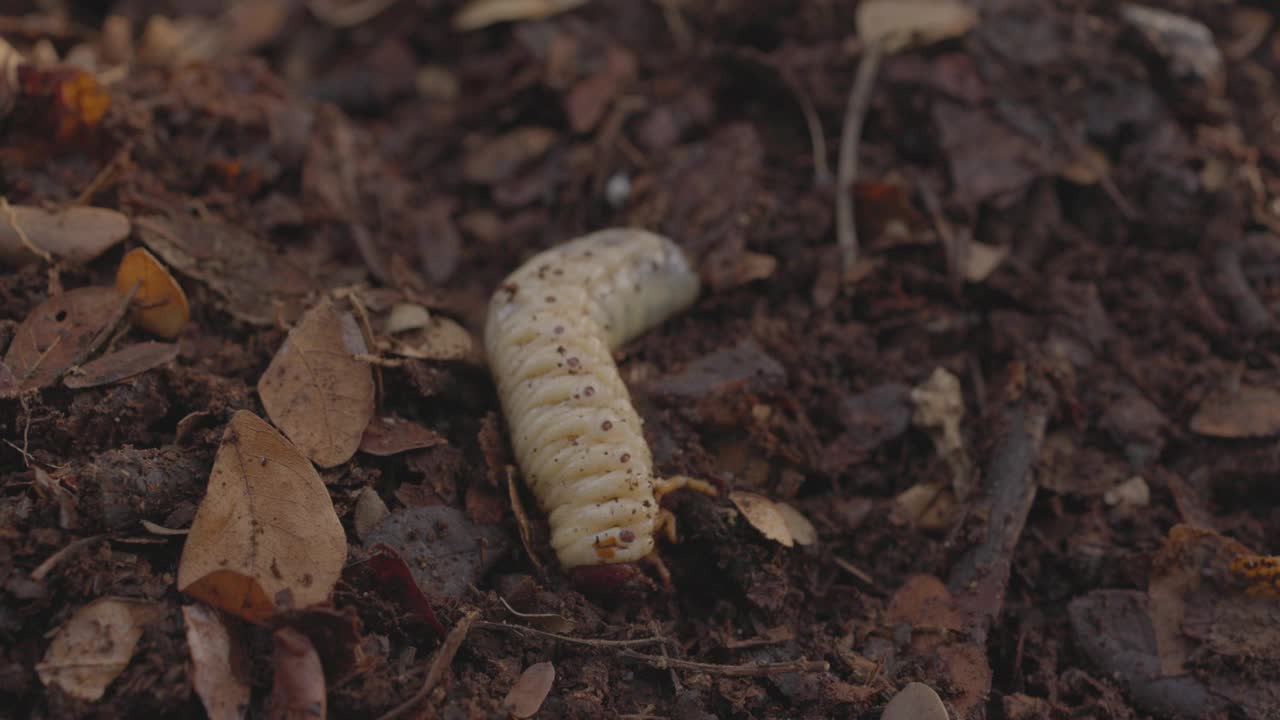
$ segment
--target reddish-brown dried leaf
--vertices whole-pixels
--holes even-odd
[[[258,383],[258,392],[269,417],[299,449],[321,468],[333,467],[349,460],[360,444],[374,412],[375,385],[371,365],[354,357],[367,352],[361,331],[350,313],[339,312],[330,300],[324,300],[304,315],[290,333]]]
[[[367,564],[377,578],[377,587],[405,606],[409,611],[424,620],[442,637],[446,634],[445,629],[436,616],[430,602],[402,557],[394,548],[384,543],[373,546],[373,555],[367,560]]]
[[[360,451],[377,456],[389,456],[415,449],[427,448],[448,442],[443,436],[417,423],[394,416],[380,416],[373,419],[366,428],[359,446]]]
[[[34,309],[17,329],[4,360],[23,391],[47,386],[57,380],[69,367],[82,361],[107,337],[109,331],[121,318],[127,306],[125,300],[111,287],[88,287],[69,291],[51,298]]]
[[[131,345],[103,356],[72,370],[62,382],[66,387],[74,389],[90,388],[117,382],[142,373],[165,364],[177,357],[179,348],[175,343],[146,342]]]

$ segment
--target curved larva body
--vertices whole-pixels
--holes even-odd
[[[552,544],[563,567],[636,561],[652,551],[654,522],[659,508],[655,498],[651,456],[637,415],[610,351],[692,303],[699,293],[698,277],[680,248],[667,238],[635,229],[611,229],[589,234],[539,254],[510,275],[491,300],[485,332],[486,352],[512,436],[512,445],[523,476],[549,520]]]

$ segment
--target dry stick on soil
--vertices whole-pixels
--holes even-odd
[[[506,466],[509,495],[513,513],[517,522],[518,529],[522,544],[527,554],[538,573],[539,577],[545,579],[546,573],[544,568],[533,547],[529,519],[520,497],[515,468],[510,465]]]
[[[815,184],[821,188],[830,185],[832,179],[827,157],[827,151],[824,132],[821,121],[810,97],[800,85],[798,81],[787,68],[779,68],[778,71],[783,81],[796,97],[805,120],[810,137],[814,159]]]
[[[441,679],[451,663],[460,646],[479,615],[479,611],[473,610],[465,615],[448,635],[433,659],[422,686],[415,694],[400,705],[383,715],[379,720],[392,720],[414,709],[431,691]]]
[[[1219,246],[1215,252],[1214,260],[1221,284],[1242,324],[1249,333],[1256,334],[1266,330],[1273,321],[1272,315],[1256,294],[1247,279],[1241,265],[1239,242],[1230,242]]]
[[[27,234],[18,221],[15,211],[4,196],[0,196],[0,213],[4,214],[7,222],[25,248],[48,263],[55,262],[52,254],[35,244]]]
[[[755,663],[735,665],[726,665],[688,661],[641,653],[628,650],[618,652],[618,657],[627,660],[646,663],[658,669],[670,669],[687,670],[729,677],[758,677],[796,672],[824,672],[829,670],[829,663],[822,661],[801,660],[772,663]]]
[[[857,150],[874,82],[884,50],[883,42],[875,41],[864,49],[850,94],[846,109],[840,143],[836,190],[836,219],[838,244],[841,250],[843,265],[843,276],[848,277],[858,258],[858,243],[855,223],[852,191],[857,175]]]
[[[107,536],[103,533],[73,541],[56,552],[34,569],[30,574],[31,580],[40,581],[55,567],[65,559],[79,550]]]
[[[648,646],[666,642],[662,637],[651,637],[620,640],[615,640],[573,637],[512,624],[486,621],[477,621],[474,626],[479,629],[489,629],[502,630],[537,636],[573,644],[599,648],[622,648]]]

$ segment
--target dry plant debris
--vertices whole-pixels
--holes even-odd
[[[502,703],[503,708],[513,717],[522,719],[534,717],[541,708],[554,683],[555,677],[555,668],[552,663],[544,661],[531,665],[524,670],[517,681],[508,692]]]
[[[135,248],[123,257],[116,276],[116,290],[122,294],[129,294],[137,286],[131,305],[131,321],[143,330],[167,339],[176,338],[191,318],[186,293],[164,266],[146,248]]]
[[[178,356],[179,348],[175,343],[144,342],[134,344],[103,355],[96,359],[71,369],[63,381],[64,386],[73,389],[91,388],[118,382],[159,367],[173,360]]]
[[[155,604],[119,598],[108,597],[96,600],[78,611],[57,631],[43,659],[36,667],[43,683],[60,688],[78,699],[93,701],[102,697],[107,688],[128,665],[146,625],[156,620],[161,611]]]
[[[129,235],[132,227],[128,217],[115,210],[100,207],[74,206],[59,210],[49,210],[35,206],[13,205],[0,212],[0,260],[10,264],[20,264],[40,259],[40,253],[47,253],[56,258],[82,264],[91,262]]]
[[[200,603],[183,606],[185,634],[191,657],[193,687],[211,720],[236,720],[245,717],[250,705],[251,690],[246,673],[246,653],[236,632],[218,611]]]
[[[123,316],[128,300],[109,287],[87,287],[68,291],[50,298],[35,308],[16,329],[3,361],[24,391],[51,385],[71,367],[82,362],[107,339],[110,332]]]

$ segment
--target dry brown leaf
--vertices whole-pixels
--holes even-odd
[[[327,713],[327,689],[322,665],[315,647],[306,635],[295,629],[284,626],[273,633],[273,647],[272,658],[274,669],[272,691],[268,703],[267,717],[271,720],[323,720]]]
[[[176,343],[146,342],[131,345],[96,359],[70,371],[62,383],[67,387],[73,389],[90,388],[117,382],[161,366],[177,357],[179,348]]]
[[[360,451],[377,456],[390,456],[411,450],[431,447],[448,442],[443,436],[417,423],[394,416],[381,416],[372,419],[366,428],[359,447]]]
[[[521,719],[533,717],[541,708],[553,685],[556,673],[554,665],[550,662],[539,662],[528,667],[521,675],[503,700],[502,706],[512,717]]]
[[[207,606],[198,604],[183,607],[186,636],[192,662],[191,674],[193,687],[202,702],[210,720],[242,720],[246,715],[250,701],[251,689],[243,669],[247,667],[243,648],[221,615]]]
[[[240,411],[231,418],[215,459],[206,494],[199,507],[179,563],[178,590],[252,622],[262,622],[278,610],[305,607],[326,601],[338,578],[347,555],[346,537],[327,490],[313,466],[286,438],[252,412]]]
[[[138,237],[171,268],[207,284],[225,299],[227,310],[237,318],[256,325],[273,325],[278,313],[277,303],[295,302],[315,286],[309,277],[285,261],[270,247],[239,227],[217,220],[201,220],[179,217],[149,216],[137,220]]]
[[[955,494],[946,486],[936,483],[922,483],[912,486],[895,497],[894,513],[902,520],[913,524],[921,529],[935,531],[944,529],[950,526],[956,507]]]
[[[385,518],[390,514],[390,510],[379,494],[371,487],[365,487],[358,497],[355,505],[353,525],[357,536],[363,540]]]
[[[463,175],[466,180],[476,183],[493,184],[509,178],[530,162],[546,153],[558,136],[553,130],[541,127],[522,127],[488,140],[468,151],[463,161]]]
[[[126,296],[136,284],[138,288],[132,302],[131,321],[142,329],[165,338],[175,338],[190,319],[189,305],[184,291],[164,266],[146,248],[136,248],[124,256],[118,269],[116,279],[116,290]]]
[[[258,392],[269,417],[299,449],[321,468],[333,467],[349,460],[357,449],[374,413],[375,386],[372,367],[354,356],[368,353],[365,342],[356,321],[350,313],[338,311],[330,300],[326,299],[303,315],[288,336],[258,383]]]
[[[453,27],[459,31],[471,31],[502,22],[538,19],[547,17],[570,10],[585,4],[588,0],[472,0],[453,17]]]
[[[890,52],[910,46],[921,46],[965,34],[977,24],[978,16],[970,7],[956,0],[865,0],[857,6],[856,17],[859,38],[868,43],[880,42]]]
[[[784,502],[774,502],[775,506],[784,519],[791,536],[796,543],[803,546],[811,545],[817,541],[817,531],[808,518],[792,506]]]
[[[1269,437],[1280,433],[1280,392],[1267,387],[1243,386],[1231,392],[1219,392],[1211,394],[1205,398],[1190,421],[1190,429],[1197,434],[1213,437],[1232,438]]]
[[[72,290],[50,298],[34,309],[17,329],[4,361],[18,382],[20,391],[35,389],[52,384],[71,366],[83,361],[109,335],[109,331],[122,317],[128,304],[112,287],[88,287]]]
[[[79,699],[93,701],[100,699],[110,684],[127,666],[146,625],[156,619],[161,612],[157,605],[118,598],[108,597],[96,600],[78,611],[58,630],[43,659],[35,668],[45,686],[56,686]]]
[[[996,246],[976,241],[972,241],[965,244],[965,251],[962,270],[966,281],[973,283],[981,283],[997,268],[1002,264],[1009,254],[1009,248],[1005,246]]]
[[[468,331],[456,322],[446,317],[434,316],[419,330],[404,334],[397,339],[390,352],[403,357],[427,360],[457,360],[471,357],[475,351],[476,347],[474,340]]]
[[[773,501],[759,494],[741,491],[730,492],[729,498],[752,526],[767,538],[788,547],[794,546],[794,540],[785,517]]]
[[[76,263],[88,263],[129,235],[131,228],[129,219],[119,212],[105,208],[80,206],[53,211],[33,206],[12,205],[12,224],[7,216],[0,215],[0,260],[14,264],[23,264],[41,259],[26,245],[13,225],[17,225],[35,248]]]

